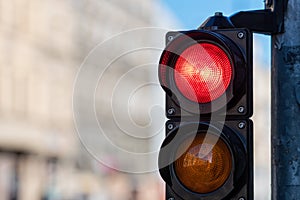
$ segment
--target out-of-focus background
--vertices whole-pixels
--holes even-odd
[[[107,69],[98,84],[96,95],[96,114],[101,126],[109,139],[116,146],[131,152],[141,153],[157,151],[164,137],[163,124],[163,100],[164,94],[158,85],[156,69],[159,54],[164,45],[164,33],[169,30],[195,29],[210,15],[217,11],[223,11],[226,16],[239,10],[258,9],[264,6],[262,1],[217,1],[205,0],[201,1],[157,0],[68,0],[63,1],[53,0],[0,0],[0,200],[151,200],[164,200],[164,185],[155,168],[147,166],[156,166],[156,159],[133,160],[122,157],[106,141],[98,141],[88,128],[86,132],[79,131],[73,118],[72,98],[76,98],[77,106],[84,112],[86,105],[79,100],[84,98],[84,92],[73,97],[75,81],[82,64],[93,48],[110,40],[115,40],[113,36],[129,30],[150,27],[160,27],[159,31],[149,30],[147,34],[137,35],[131,40],[116,40],[117,45],[108,49],[97,59],[96,68]],[[269,150],[270,114],[270,86],[269,38],[255,35],[254,40],[254,79],[255,107],[253,119],[255,124],[255,200],[270,199],[270,154]],[[124,56],[108,68],[101,64],[105,60],[111,60],[119,49],[135,49],[148,47],[149,40],[156,44],[156,50]],[[143,173],[128,173],[133,164],[137,169],[148,169]],[[92,153],[83,140],[84,136],[94,147]],[[156,139],[137,142],[139,138],[151,138],[155,130]],[[140,128],[143,132],[137,132],[129,122]],[[149,115],[149,108],[154,105],[153,109]],[[143,86],[141,91],[137,86]],[[128,122],[128,112],[131,120]]]

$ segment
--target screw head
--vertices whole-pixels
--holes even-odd
[[[239,106],[238,109],[239,114],[240,113],[244,113],[245,111],[245,107],[243,106]]]
[[[171,130],[174,128],[174,125],[170,123],[170,124],[167,125],[167,127],[170,131]]]
[[[169,200],[176,200],[172,197],[170,198],[167,199]]]
[[[243,33],[242,31],[238,33],[237,36],[239,39],[243,39],[245,36],[244,31]]]
[[[175,109],[173,108],[169,108],[167,111],[168,114],[171,115],[175,114]]]
[[[246,123],[244,122],[239,122],[238,127],[240,129],[244,129],[246,127]]]
[[[245,200],[245,198],[243,197],[241,197],[237,200]]]
[[[168,41],[171,41],[175,38],[171,35],[168,36]]]
[[[223,13],[221,12],[215,12],[215,16],[223,16]]]

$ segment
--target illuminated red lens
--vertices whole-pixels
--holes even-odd
[[[223,94],[224,94],[230,83],[232,76],[232,69],[231,62],[225,51],[216,45],[209,43],[199,43],[189,47],[182,52],[175,65],[175,72],[174,74],[175,82],[180,92],[187,98],[195,102],[201,103],[205,103],[210,102],[218,98]]]

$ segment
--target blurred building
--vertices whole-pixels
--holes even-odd
[[[79,144],[72,117],[72,100],[73,84],[80,65],[91,49],[111,36],[125,30],[141,27],[158,26],[170,27],[172,21],[167,14],[163,16],[156,14],[161,9],[159,1],[147,0],[140,1],[136,0],[113,0],[109,1],[97,0],[54,1],[50,0],[14,0],[8,1],[0,0],[0,134],[0,200],[29,200],[96,199],[127,199],[125,195],[132,195],[130,183],[125,175],[114,175],[110,178],[103,178],[103,173],[95,171],[95,162]],[[122,74],[124,70],[137,65],[142,57],[130,57],[121,63],[128,68],[113,69],[107,79],[115,80],[115,74]],[[152,78],[146,73],[131,77],[125,83],[132,85]],[[127,46],[131,43],[138,43],[142,46],[149,37],[140,37],[133,41],[123,41],[119,43],[120,48]],[[103,95],[98,99],[101,106],[111,100]],[[135,116],[141,125],[150,120],[142,116]],[[145,142],[140,148],[148,151],[151,144]],[[121,138],[125,145],[129,148],[135,145]],[[109,51],[98,60],[109,58]],[[135,107],[142,108],[141,102],[136,101]],[[112,91],[113,85],[107,85],[107,92]],[[103,118],[110,118],[111,113],[107,113]],[[147,90],[146,95],[151,95],[151,91]],[[110,184],[117,188],[107,187]],[[110,127],[109,120],[106,126]],[[141,187],[137,184],[136,189]],[[126,117],[121,117],[121,121]]]

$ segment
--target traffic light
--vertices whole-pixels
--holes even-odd
[[[251,117],[253,108],[252,65],[252,33],[246,29],[230,27],[225,29],[214,28],[175,32],[167,32],[166,37],[166,47],[161,56],[159,64],[159,81],[166,94],[166,115],[169,119],[166,123],[166,137],[161,147],[159,155],[159,163],[160,173],[166,184],[166,200],[253,200],[253,157],[252,146],[253,134]]]

